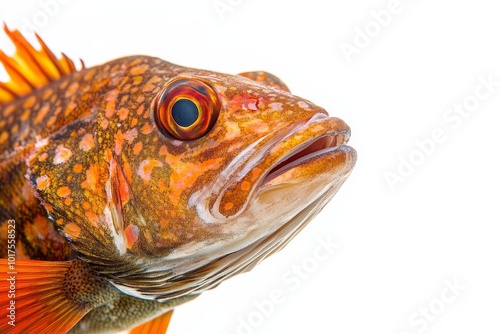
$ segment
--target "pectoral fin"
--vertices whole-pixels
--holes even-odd
[[[141,325],[136,327],[129,331],[129,334],[165,334],[168,328],[171,317],[173,313],[173,309],[164,314],[145,323]]]
[[[92,309],[91,303],[80,302],[75,298],[71,298],[70,294],[76,282],[67,279],[76,270],[75,261],[53,261],[15,260],[10,262],[6,259],[0,259],[0,320],[0,333],[22,333],[66,333],[88,312]]]

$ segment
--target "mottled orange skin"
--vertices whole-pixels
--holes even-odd
[[[266,173],[279,163],[285,154],[317,133],[337,131],[347,139],[350,130],[341,120],[332,118],[297,132],[294,136],[284,138],[298,123],[303,124],[318,114],[327,115],[323,109],[289,93],[283,83],[258,73],[237,76],[181,67],[153,57],[135,56],[117,60],[71,74],[22,98],[0,107],[0,232],[8,219],[16,219],[18,228],[17,255],[32,259],[65,260],[76,256],[94,270],[117,286],[131,288],[130,294],[138,298],[167,300],[200,292],[218,284],[225,276],[202,281],[221,270],[218,261],[234,251],[215,247],[218,242],[227,244],[241,233],[252,230],[252,219],[236,224],[240,215],[250,206],[252,197]],[[175,77],[194,78],[208,84],[217,94],[221,108],[216,124],[205,136],[191,141],[176,140],[159,132],[152,110],[155,99],[168,81]],[[267,182],[269,187],[282,181],[289,182],[292,175],[299,180],[310,178],[330,168],[336,172],[344,168],[341,183],[354,164],[353,153],[347,151],[320,162],[305,163],[304,167]],[[280,134],[282,142],[267,153],[248,171],[244,164],[232,165],[250,146],[255,150],[271,147],[276,134]],[[240,175],[222,189],[220,175]],[[0,233],[0,256],[5,257],[6,234]],[[196,203],[212,208],[212,213],[205,218]],[[169,265],[187,260],[191,267]],[[229,275],[248,269],[245,265]],[[193,283],[199,278],[200,284]]]
[[[148,254],[152,256],[163,256],[178,245],[197,239],[206,239],[212,233],[219,233],[216,225],[212,230],[194,225],[193,212],[186,209],[188,198],[192,191],[216,176],[246,145],[273,129],[286,128],[298,119],[310,117],[318,111],[296,106],[299,100],[291,95],[277,94],[274,90],[245,79],[232,76],[188,69],[150,57],[135,57],[121,59],[99,67],[84,70],[62,79],[57,86],[60,92],[48,94],[52,87],[40,90],[37,95],[49,97],[56,107],[54,114],[46,114],[41,124],[56,116],[53,128],[33,125],[25,138],[12,130],[6,147],[17,147],[24,143],[35,144],[35,137],[44,138],[52,131],[56,134],[38,142],[39,147],[29,161],[31,180],[39,194],[50,205],[46,208],[63,233],[67,224],[72,223],[81,226],[77,234],[73,227],[67,236],[77,250],[84,246],[86,253],[96,248],[105,253],[104,259],[113,263],[119,260],[112,243],[109,228],[104,220],[104,210],[109,201],[104,186],[110,178],[110,164],[116,165],[116,170],[112,176],[122,188],[117,194],[123,206],[125,228],[139,225],[141,233],[129,249],[130,253]],[[170,78],[182,72],[205,79],[220,90],[223,108],[216,127],[206,136],[198,140],[183,142],[167,138],[159,133],[150,112],[152,100]],[[227,214],[235,213],[246,197],[244,190],[223,204]],[[15,102],[15,105],[29,105],[30,120],[37,118],[37,107],[43,108],[42,104],[31,105],[32,97]],[[281,103],[283,111],[268,111],[268,104]],[[142,213],[142,221],[136,217]]]

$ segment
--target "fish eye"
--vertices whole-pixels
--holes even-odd
[[[153,104],[154,118],[155,122],[162,133],[168,136],[181,140],[192,140],[200,138],[208,133],[213,127],[217,119],[220,108],[220,103],[214,90],[207,84],[197,79],[177,78],[166,83],[164,87],[155,99]]]

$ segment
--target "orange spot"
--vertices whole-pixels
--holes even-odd
[[[10,130],[11,133],[17,133],[19,130],[19,125],[17,124],[15,124]]]
[[[90,221],[94,223],[98,222],[99,220],[99,216],[93,212],[89,211],[86,211],[85,213],[85,217]]]
[[[48,157],[48,153],[44,152],[45,153],[41,153],[38,158],[39,163],[40,162],[44,162]]]
[[[130,69],[129,73],[132,75],[139,75],[144,73],[149,67],[147,64],[143,64],[134,67]]]
[[[137,226],[135,225],[128,225],[124,232],[125,236],[126,246],[127,248],[131,248],[138,239],[139,235],[139,230]]]
[[[25,121],[29,118],[30,114],[30,110],[26,110],[21,114],[20,119],[24,121]]]
[[[67,106],[64,112],[64,115],[67,117],[71,115],[73,113],[77,106],[75,102],[71,101]]]
[[[115,106],[115,101],[110,101],[106,103],[105,116],[107,118],[111,118],[113,115],[115,111],[116,105]]]
[[[23,107],[26,108],[30,108],[34,105],[37,100],[35,96],[33,96],[29,98],[23,103]]]
[[[4,144],[2,143],[6,142],[9,137],[9,133],[7,131],[3,131],[0,135],[0,144]]]
[[[159,152],[159,155],[168,155],[168,150],[166,146],[167,145],[162,145]]]
[[[66,89],[65,96],[66,98],[70,98],[71,96],[75,94],[79,87],[79,83],[78,82],[74,82]]]
[[[120,108],[117,113],[119,117],[120,120],[125,120],[128,116],[129,110],[126,108]]]
[[[159,189],[164,190],[166,187],[165,182],[163,180],[159,180],[158,183],[158,188],[161,188]]]
[[[115,136],[115,143],[114,150],[116,155],[120,155],[122,151],[122,148],[125,138],[121,130],[118,130],[118,131]]]
[[[101,121],[100,125],[103,130],[106,130],[109,124],[109,121],[105,118]]]
[[[54,93],[55,92],[51,89],[47,89],[44,93],[42,97],[43,97],[44,100],[46,100],[50,98]]]
[[[85,210],[89,210],[90,208],[91,207],[89,202],[85,201],[82,203],[82,208]]]
[[[50,180],[48,176],[46,175],[42,175],[44,176],[41,176],[36,179],[37,189],[39,190],[43,190],[47,188],[50,184]]]
[[[79,144],[80,149],[87,151],[93,148],[94,146],[94,138],[93,134],[89,133],[86,133],[82,138]]]
[[[130,89],[128,84],[126,85],[125,85],[128,81],[128,76],[123,76],[121,80],[116,84],[117,87],[121,87],[124,86],[122,91],[126,92],[127,91]]]
[[[143,87],[143,91],[146,92],[152,91],[156,86],[155,83],[161,80],[161,79],[159,76],[155,75],[149,80],[148,81]]]
[[[247,123],[244,130],[247,132],[260,133],[265,133],[269,132],[269,127],[267,123],[261,121],[255,120]]]
[[[79,237],[81,230],[79,226],[74,223],[68,223],[64,228],[64,232],[66,236],[72,239],[76,239]]]
[[[108,92],[105,97],[105,101],[115,101],[117,99],[118,95],[118,90],[114,89],[114,90]]]
[[[134,117],[131,121],[130,124],[131,127],[135,127],[137,125],[138,121],[138,119]]]
[[[170,200],[174,203],[178,202],[183,192],[187,191],[192,192],[191,188],[199,178],[211,170],[215,170],[219,169],[222,158],[219,158],[207,160],[201,163],[197,163],[191,160],[186,162],[182,161],[183,158],[172,155],[168,155],[166,158],[167,163],[175,167],[172,171],[169,181],[169,188],[171,189]]]
[[[234,207],[234,203],[230,202],[226,203],[224,206],[224,210],[228,211],[229,210],[233,208]]]
[[[247,181],[243,181],[241,184],[241,189],[244,191],[248,191],[251,187],[251,183]]]
[[[143,147],[143,146],[142,142],[138,142],[134,145],[133,149],[133,153],[136,155],[138,155],[141,151]]]
[[[69,197],[68,197],[64,200],[64,204],[68,206],[72,204],[71,203],[73,202],[73,199]]]
[[[124,139],[130,144],[134,141],[138,134],[136,128],[134,128],[128,131],[124,134]]]
[[[57,193],[58,196],[62,197],[66,197],[70,195],[71,193],[71,189],[69,187],[65,186],[58,188]]]
[[[38,112],[38,113],[34,121],[34,124],[39,124],[45,117],[50,109],[50,105],[49,104],[45,104]]]
[[[143,77],[141,76],[135,76],[133,79],[133,84],[136,86],[142,83],[143,79]]]
[[[15,109],[14,105],[10,105],[10,106],[5,109],[4,108],[3,115],[6,117],[10,115],[16,108]]]
[[[55,123],[57,119],[57,117],[55,116],[51,116],[47,122],[47,126],[50,127],[55,124]]]
[[[145,160],[140,163],[137,173],[147,184],[150,181],[153,169],[153,168],[158,167],[162,167],[163,165],[164,164],[157,160]]]
[[[92,164],[86,172],[86,180],[81,184],[82,188],[84,188],[92,190],[96,190],[99,183],[99,171],[97,166]]]
[[[257,180],[257,179],[260,175],[262,173],[262,169],[257,167],[253,169],[252,172],[251,180],[252,182]]]
[[[58,145],[58,146],[56,149],[55,155],[53,163],[56,164],[61,164],[67,162],[72,155],[72,154],[71,150],[67,148],[62,145]]]
[[[145,107],[144,109],[144,105],[143,105],[139,106],[139,107],[136,112],[138,115],[142,115],[142,112],[143,114]],[[148,113],[145,113],[143,117],[146,118],[150,117],[149,116]]]
[[[73,171],[76,173],[80,173],[83,169],[83,165],[79,163],[77,164],[73,167]]]
[[[150,134],[153,130],[153,126],[149,123],[145,124],[141,129],[141,133],[145,135]]]

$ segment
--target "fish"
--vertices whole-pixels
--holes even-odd
[[[0,50],[0,59],[11,80],[0,83],[0,333],[112,333],[129,330],[133,333],[166,333],[174,307],[192,300],[231,277],[252,270],[256,265],[288,244],[329,202],[353,170],[358,155],[348,144],[351,129],[343,120],[329,115],[326,110],[303,98],[293,95],[282,80],[266,71],[250,71],[234,75],[180,66],[155,57],[141,55],[125,57],[94,66],[78,65],[63,53],[57,57],[37,34],[38,47],[33,45],[17,30],[10,30],[4,23],[4,31],[14,44],[15,52],[11,57]]]

